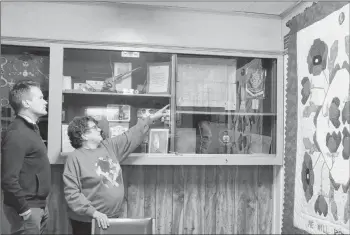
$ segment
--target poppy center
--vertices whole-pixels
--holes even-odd
[[[313,57],[313,65],[320,65],[322,63],[322,59],[321,55],[317,55]]]
[[[305,175],[307,184],[311,183],[310,182],[310,171],[307,167]]]
[[[340,14],[338,19],[340,26],[344,21],[345,17],[344,12],[340,12],[342,13]]]

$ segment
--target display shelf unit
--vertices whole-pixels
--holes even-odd
[[[158,122],[154,128],[169,128],[169,137],[167,153],[159,154],[136,151],[129,156],[122,164],[133,165],[283,165],[283,74],[282,55],[267,53],[232,52],[228,53],[209,51],[192,51],[188,49],[153,49],[144,47],[140,48],[99,45],[93,43],[84,45],[79,44],[51,42],[43,45],[50,47],[50,76],[49,93],[48,144],[48,155],[52,164],[64,164],[68,152],[62,151],[62,133],[61,124],[67,124],[75,116],[84,114],[83,110],[88,106],[98,106],[103,107],[109,104],[126,104],[131,106],[131,116],[135,116],[138,108],[150,108],[157,109],[170,103],[170,127]],[[184,60],[201,61],[196,65],[210,66],[212,61],[214,66],[219,65],[214,61],[223,61],[224,65],[233,60],[236,61],[236,75],[241,74],[240,69],[254,59],[261,59],[267,72],[266,81],[265,98],[260,102],[258,110],[241,110],[239,100],[237,101],[235,110],[226,110],[222,106],[214,107],[201,107],[198,103],[193,106],[180,106],[178,97],[185,95],[179,91],[180,76],[184,74],[181,67]],[[149,77],[149,64],[165,63],[169,64],[169,87],[168,92],[160,94],[151,94],[146,92],[137,94],[124,94],[112,92],[92,91],[84,91],[64,88],[62,82],[63,76],[70,76],[78,82],[84,82],[88,80],[97,80],[102,81],[111,73],[110,58],[105,54],[112,54],[113,63],[132,63],[132,68],[142,66],[140,73],[132,77],[131,89],[137,89],[137,85],[143,84]],[[230,130],[239,122],[252,122],[252,118],[260,121],[259,131],[254,134],[267,136],[271,138],[271,142],[267,152],[250,153],[241,151],[221,150],[217,147],[207,153],[198,151],[201,139],[199,126],[202,121],[210,123],[212,130],[211,136],[217,135],[215,127]],[[191,133],[195,149],[179,151],[177,141],[183,137],[179,132]],[[124,50],[140,52],[140,58],[122,58],[118,55]],[[96,74],[100,73],[109,73],[102,76],[93,76],[91,72]],[[130,126],[134,125],[136,121],[135,117],[131,121]],[[218,145],[220,141],[214,140],[214,144]],[[236,93],[238,93],[242,87],[237,88]],[[20,44],[32,45],[22,42]],[[62,111],[66,112],[64,117]]]
[[[72,78],[72,86],[76,83],[83,83],[87,80],[93,80],[94,74],[104,74],[101,76],[95,75],[95,80],[102,82],[109,76],[113,75],[113,66],[120,66],[120,63],[129,63],[129,70],[139,67],[143,68],[134,73],[127,88],[135,90],[141,83],[149,89],[149,84],[154,75],[150,74],[150,65],[158,65],[167,64],[169,69],[168,92],[157,94],[147,93],[144,89],[138,93],[126,94],[109,91],[85,91],[73,89],[62,89],[62,109],[65,113],[63,123],[68,123],[74,116],[83,115],[83,110],[90,106],[95,107],[104,107],[108,104],[122,104],[131,106],[131,118],[129,128],[136,123],[136,114],[138,109],[143,108],[157,109],[169,103],[171,112],[170,127],[158,122],[155,128],[169,129],[169,138],[167,152],[161,154],[142,152],[139,147],[121,164],[150,165],[233,165],[281,165],[281,158],[277,153],[278,140],[277,127],[279,119],[277,99],[277,62],[279,58],[264,58],[225,56],[167,53],[163,52],[139,51],[139,58],[126,58],[121,56],[123,50],[109,50],[98,48],[77,48],[73,46],[62,48],[64,60],[62,67],[62,75]],[[263,92],[265,92],[263,99],[258,98],[253,100],[259,103],[258,107],[252,108],[252,101],[244,98],[245,87],[247,83],[241,79],[249,76],[242,72],[243,68],[247,72],[255,61],[260,62],[265,75]],[[210,139],[209,148],[205,150],[201,149],[204,143],[205,135],[205,128],[209,130]],[[212,89],[207,92],[207,97],[202,98],[205,91],[196,89],[206,82],[210,83],[206,89]],[[261,140],[255,147],[256,152],[252,151],[253,141],[251,135]],[[212,98],[215,91],[219,97],[214,103],[210,104]],[[59,162],[63,162],[67,152],[61,152]],[[222,105],[227,97],[226,104],[235,106],[233,110]],[[267,139],[267,147],[263,150],[263,143],[262,137]],[[225,137],[221,136],[226,130],[231,133]],[[108,132],[108,127],[101,125],[105,132]],[[230,85],[230,79],[234,80],[235,86]],[[204,123],[208,123],[208,127],[200,127]],[[225,138],[231,140],[222,143]],[[211,78],[208,74],[214,74]],[[187,93],[181,92],[185,89]],[[195,81],[190,79],[200,79]]]

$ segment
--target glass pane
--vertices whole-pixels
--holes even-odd
[[[1,119],[2,135],[15,116],[13,111],[8,102],[10,88],[18,81],[25,79],[30,79],[39,83],[42,91],[44,95],[44,99],[48,101],[49,87],[49,48],[48,48],[6,45],[1,45],[1,81],[0,86],[1,108]],[[41,135],[47,146],[48,124],[48,115],[47,115],[40,118],[38,123]]]
[[[275,146],[276,138],[276,60],[269,59],[202,56],[188,55],[178,55],[176,86],[176,114],[175,151],[179,153],[216,154],[242,154],[263,153],[268,154],[277,152]]]
[[[131,52],[101,50],[79,49],[64,49],[64,58],[63,91],[64,95],[62,127],[63,136],[62,145],[62,151],[67,152],[72,151],[66,132],[67,125],[75,116],[92,115],[97,119],[106,137],[113,137],[125,131],[136,124],[139,117],[148,115],[158,109],[170,103],[171,77],[171,55],[163,53]],[[169,122],[159,121],[152,125],[152,129],[161,129],[162,136],[166,134],[166,140],[163,140],[163,147],[161,152],[167,153],[170,148],[169,136],[171,136]],[[148,142],[149,136],[147,136],[142,144],[135,151],[135,153],[148,152],[149,148]],[[157,132],[151,130],[152,136]]]

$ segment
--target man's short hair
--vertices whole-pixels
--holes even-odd
[[[70,140],[71,145],[76,149],[81,148],[84,140],[83,141],[82,135],[88,131],[89,129],[89,124],[88,126],[89,120],[97,125],[98,125],[98,123],[96,119],[95,119],[91,116],[80,116],[76,117],[69,123],[67,133],[68,131],[68,136]],[[107,137],[101,129],[101,135],[104,140]]]
[[[23,101],[25,95],[28,94],[28,93],[32,87],[36,87],[40,88],[40,86],[38,83],[31,80],[20,80],[13,86],[9,94],[9,102],[15,113],[18,114],[18,113],[23,107],[22,101]]]

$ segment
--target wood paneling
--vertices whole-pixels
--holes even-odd
[[[155,199],[156,203],[155,202],[156,208],[156,234],[171,234],[172,228],[173,228],[172,217],[173,210],[172,205],[173,187],[172,189],[173,183],[173,167],[169,166],[160,166],[153,169],[157,171],[157,179]],[[128,165],[125,170],[129,171]]]
[[[63,165],[51,165],[51,179],[52,183],[51,188],[51,192],[48,198],[49,219],[48,226],[48,234],[56,234],[58,233],[63,234],[71,234],[71,230],[70,223],[68,219],[67,206],[64,195],[63,190],[63,181],[62,177],[63,171]]]
[[[216,234],[216,217],[217,193],[217,184],[216,180],[217,176],[217,168],[212,166],[206,166],[205,171],[205,217],[204,234]]]
[[[128,174],[126,182],[128,191],[127,194],[127,217],[132,218],[143,217],[144,215],[144,177],[145,177],[144,172],[144,168],[141,166],[131,166],[128,170]]]
[[[234,234],[235,232],[235,200],[234,196],[235,190],[235,174],[237,170],[237,167],[231,166],[216,166],[217,172],[216,178],[217,190],[217,196],[216,201],[217,199],[216,212],[216,234]]]
[[[236,222],[237,230],[235,231],[239,234],[249,233],[250,234],[256,234],[257,232],[257,196],[257,175],[258,171],[256,166],[249,167],[243,166],[238,168],[237,172],[235,196],[235,205],[237,213]]]
[[[258,204],[257,208],[258,220],[258,232],[256,233],[263,234],[267,234],[271,233],[272,229],[272,222],[273,206],[272,208],[273,203],[272,192],[273,188],[272,186],[273,178],[273,174],[271,173],[272,167],[267,166],[258,167],[258,185],[257,194]]]
[[[203,234],[204,230],[204,224],[205,216],[204,218],[205,198],[205,170],[204,166],[184,166],[184,202],[184,223],[183,233],[188,234]]]
[[[273,207],[272,198],[273,170],[272,166],[122,166],[127,198],[123,208],[123,217],[151,217],[156,218],[156,234],[162,234],[270,234],[272,230],[272,217]],[[50,212],[49,229],[49,234],[71,234],[71,228],[67,216],[66,203],[64,197],[62,175],[63,165],[52,165],[52,192],[49,198],[49,208]],[[8,231],[8,226],[1,225],[3,232]]]
[[[144,217],[150,217],[155,218],[156,216],[156,200],[155,196],[156,194],[157,174],[156,167],[144,167],[144,175],[145,173],[144,180],[144,191]],[[128,170],[124,170],[125,173]]]
[[[185,175],[184,171],[184,167],[175,167],[174,169],[173,194],[173,200],[172,204],[173,210],[173,217],[172,215],[173,221],[172,234],[182,234],[184,229],[184,194],[185,196],[184,187],[184,179]]]

